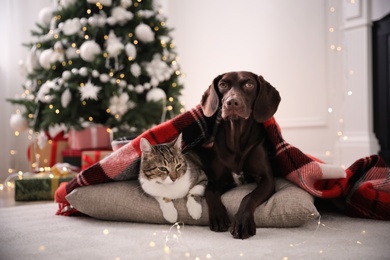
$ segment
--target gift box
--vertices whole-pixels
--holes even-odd
[[[51,173],[40,173],[27,176],[22,178],[24,179],[15,180],[15,201],[28,201],[49,200],[53,200],[55,192],[61,183],[70,181],[75,175],[74,173],[65,175],[55,175]]]
[[[63,162],[65,163],[69,163],[71,165],[77,166],[77,167],[81,168],[81,161],[82,151],[80,150],[76,150],[68,148],[62,151]]]
[[[101,125],[95,125],[84,129],[84,130],[77,131],[73,129],[70,130],[68,134],[68,140],[69,148],[76,150],[102,150],[111,148],[110,139],[110,134],[107,128]]]
[[[112,153],[112,150],[93,150],[91,151],[83,151],[82,154],[82,167],[81,165],[82,170],[84,170],[103,159],[104,158]]]
[[[32,142],[28,147],[27,156],[31,166],[31,171],[35,172],[35,169],[40,168],[51,167],[56,164],[63,161],[62,151],[68,147],[68,141],[64,137],[63,133],[62,133],[53,138],[49,136],[47,137],[51,139],[49,139],[45,147],[41,148],[38,146],[37,141]]]
[[[111,142],[111,146],[113,150],[114,151],[115,151],[130,143],[131,143],[132,140],[136,138],[136,136],[130,136],[128,137],[123,137],[116,139]]]

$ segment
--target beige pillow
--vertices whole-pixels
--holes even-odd
[[[79,211],[97,219],[146,223],[163,224],[169,224],[163,217],[157,201],[143,192],[137,180],[129,181],[114,182],[77,188],[65,197],[70,203],[70,204]],[[258,207],[255,212],[255,220],[257,227],[295,227],[303,224],[310,219],[317,218],[319,214],[313,203],[314,199],[311,195],[285,179],[276,179],[276,192],[269,200]],[[254,184],[247,184],[228,191],[222,196],[222,200],[227,209],[229,216],[232,218],[238,209],[240,202],[244,196],[254,189]],[[187,211],[185,199],[179,199],[174,202],[179,215],[178,221],[186,224],[195,225],[208,225],[208,208],[204,198],[202,201],[202,214],[200,219],[196,220],[192,219]]]

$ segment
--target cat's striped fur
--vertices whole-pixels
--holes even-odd
[[[142,152],[139,179],[142,189],[148,194],[154,197],[159,203],[162,212],[165,219],[172,223],[176,222],[178,218],[178,214],[172,200],[187,197],[187,209],[192,218],[199,219],[202,213],[201,198],[204,194],[205,188],[207,184],[207,178],[205,174],[201,169],[199,159],[192,153],[183,154],[181,146],[182,138],[180,133],[177,139],[169,143],[164,144],[160,144],[153,146],[143,137],[140,141],[140,147]]]

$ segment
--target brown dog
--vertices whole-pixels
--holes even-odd
[[[254,212],[257,207],[268,199],[274,192],[274,179],[265,144],[264,128],[262,123],[274,115],[280,102],[279,92],[260,76],[247,72],[228,72],[217,77],[203,96],[201,102],[204,115],[211,118],[220,108],[222,119],[214,137],[214,144],[207,159],[209,164],[205,170],[209,179],[205,194],[209,210],[209,225],[211,230],[219,232],[227,231],[231,223],[221,199],[221,194],[243,182],[254,182],[258,185],[253,191],[243,198],[231,226],[231,233],[234,238],[245,239],[256,234],[256,225],[254,221]]]

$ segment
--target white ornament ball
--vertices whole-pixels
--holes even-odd
[[[134,45],[131,43],[127,43],[125,47],[125,49],[127,56],[132,58],[134,60],[136,58],[137,52],[135,45]]]
[[[45,69],[50,69],[51,65],[50,63],[52,54],[53,54],[53,49],[45,49],[47,50],[43,50],[39,56],[39,64]]]
[[[133,76],[137,77],[141,75],[141,67],[136,63],[135,63],[131,65],[130,68],[130,72],[131,72]]]
[[[135,32],[136,37],[141,41],[147,43],[154,41],[154,33],[152,30],[148,25],[141,23],[136,27]]]
[[[80,23],[82,26],[86,26],[88,23],[88,19],[84,17],[80,18]]]
[[[121,80],[118,85],[122,88],[124,88],[128,85],[127,84],[126,80]]]
[[[132,1],[130,0],[121,0],[120,3],[122,7],[126,9],[132,5]]]
[[[77,68],[73,68],[72,70],[71,68],[71,72],[76,75],[80,72],[79,71]]]
[[[61,98],[61,104],[63,108],[67,108],[72,98],[72,95],[69,89],[67,89],[62,93]]]
[[[84,77],[88,76],[88,69],[85,67],[83,67],[79,69],[79,74]]]
[[[100,16],[98,19],[98,27],[104,27],[106,23],[107,18],[103,16]]]
[[[101,53],[102,51],[100,47],[95,41],[91,40],[87,41],[85,41],[80,47],[80,55],[82,59],[88,62],[91,62],[95,60],[95,56]]]
[[[149,82],[145,82],[147,83],[143,83],[145,84],[143,85],[145,89],[145,90],[149,90],[151,88],[151,84]]]
[[[11,128],[15,131],[19,131],[20,132],[25,131],[28,127],[28,123],[26,119],[20,114],[12,114],[10,120],[10,124]]]
[[[45,26],[49,26],[51,21],[51,19],[53,16],[53,11],[54,11],[52,7],[45,7],[41,9],[38,15],[38,23]]]
[[[95,78],[99,77],[100,74],[99,71],[95,70],[92,71],[92,76]]]
[[[146,95],[146,99],[148,102],[153,101],[158,101],[166,99],[166,93],[160,88],[154,88],[150,90],[149,90],[147,94]]]
[[[93,27],[97,27],[98,23],[98,21],[96,17],[92,16],[88,18],[88,23]]]
[[[63,46],[61,42],[62,41],[57,41],[54,45],[53,47],[55,51],[63,51]]]
[[[111,25],[109,26],[114,26],[116,24],[117,20],[116,21],[115,17],[111,16],[106,19],[107,24]]]
[[[157,78],[153,77],[152,77],[150,82],[153,87],[157,87],[159,84],[159,80]]]
[[[76,58],[80,55],[77,53],[77,49],[72,47],[68,48],[65,52],[67,59],[71,59]]]
[[[107,83],[110,79],[109,75],[108,75],[104,73],[105,74],[101,74],[99,77],[99,78],[102,83]]]
[[[65,79],[63,80],[68,81],[70,78],[72,74],[70,71],[64,71],[62,74],[62,79]]]
[[[59,3],[60,6],[62,6],[62,8],[67,8],[72,5],[77,1],[75,0],[60,0]]]
[[[139,85],[136,86],[134,90],[135,90],[136,93],[140,94],[144,92],[144,87],[143,86],[139,84]]]

